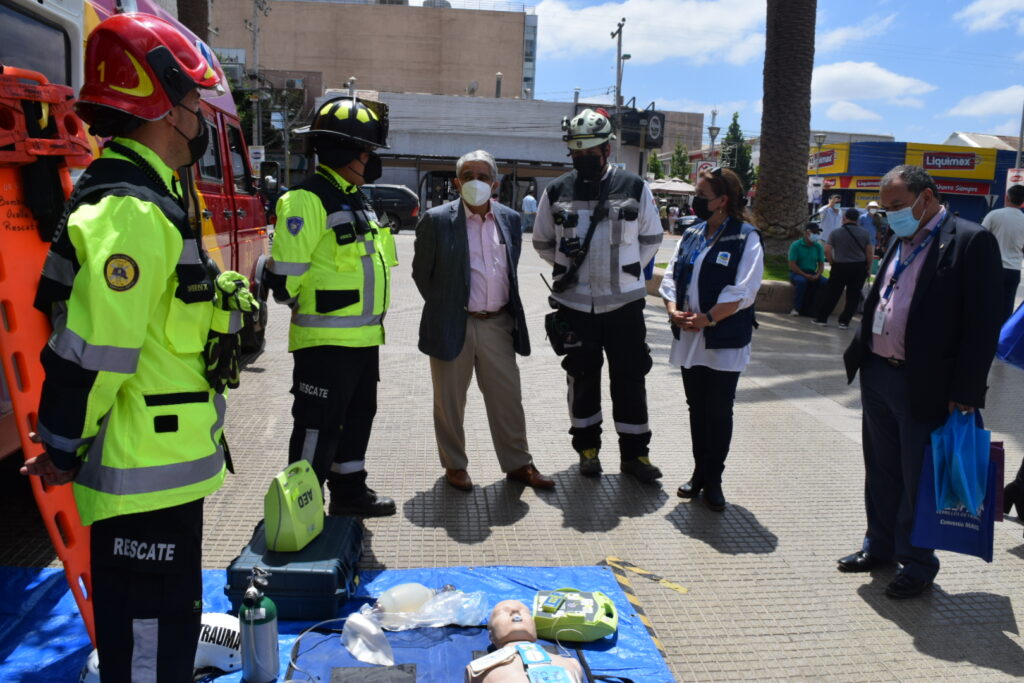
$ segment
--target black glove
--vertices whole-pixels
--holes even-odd
[[[239,387],[240,367],[240,356],[241,340],[239,334],[223,333],[210,330],[203,354],[207,380],[210,386],[218,393],[223,393],[226,388],[235,388]]]

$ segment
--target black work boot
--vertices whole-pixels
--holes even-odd
[[[345,515],[365,517],[380,517],[391,516],[396,513],[396,505],[393,499],[378,494],[373,490],[366,486],[366,471],[341,475],[332,473],[328,477],[327,485],[330,491],[330,502],[327,513],[331,516],[340,516]]]
[[[590,477],[599,476],[602,472],[602,466],[598,456],[599,449],[594,448],[580,450],[579,455],[580,461],[579,468],[581,475]]]
[[[636,458],[623,458],[620,462],[620,471],[633,477],[642,483],[649,483],[654,482],[662,477],[662,473],[660,469],[651,463],[649,457],[644,456]]]

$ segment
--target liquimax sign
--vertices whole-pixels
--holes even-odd
[[[842,174],[847,172],[850,152],[849,143],[822,146],[820,153],[813,149],[809,154],[808,163],[808,175],[825,174]]]
[[[996,162],[996,150],[954,146],[930,145],[915,143],[906,143],[905,163],[920,166],[934,177],[947,177],[991,181],[994,177]]]

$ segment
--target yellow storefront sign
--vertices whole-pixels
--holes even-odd
[[[876,192],[856,192],[854,207],[862,209],[866,209],[869,202],[874,201],[880,203],[880,195]]]
[[[993,180],[996,166],[996,150],[955,146],[933,145],[918,143],[906,143],[905,164],[920,166],[932,176],[971,179]]]
[[[810,151],[808,162],[808,175],[825,174],[844,174],[848,171],[850,148],[849,142],[831,145],[824,145],[819,153],[816,149]]]

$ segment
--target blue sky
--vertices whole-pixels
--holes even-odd
[[[812,129],[888,134],[900,141],[941,143],[954,131],[1018,135],[1024,98],[1024,0],[819,0],[812,99]],[[543,0],[536,6],[539,22],[536,98],[571,101],[574,87],[580,87],[584,99],[611,101],[615,75],[615,40],[609,36],[624,16],[623,51],[633,56],[624,65],[623,94],[626,99],[635,96],[639,107],[654,101],[659,109],[704,112],[707,126],[712,108],[717,108],[723,130],[736,110],[745,135],[757,134],[760,126],[766,0],[631,0],[604,2],[593,0]]]

